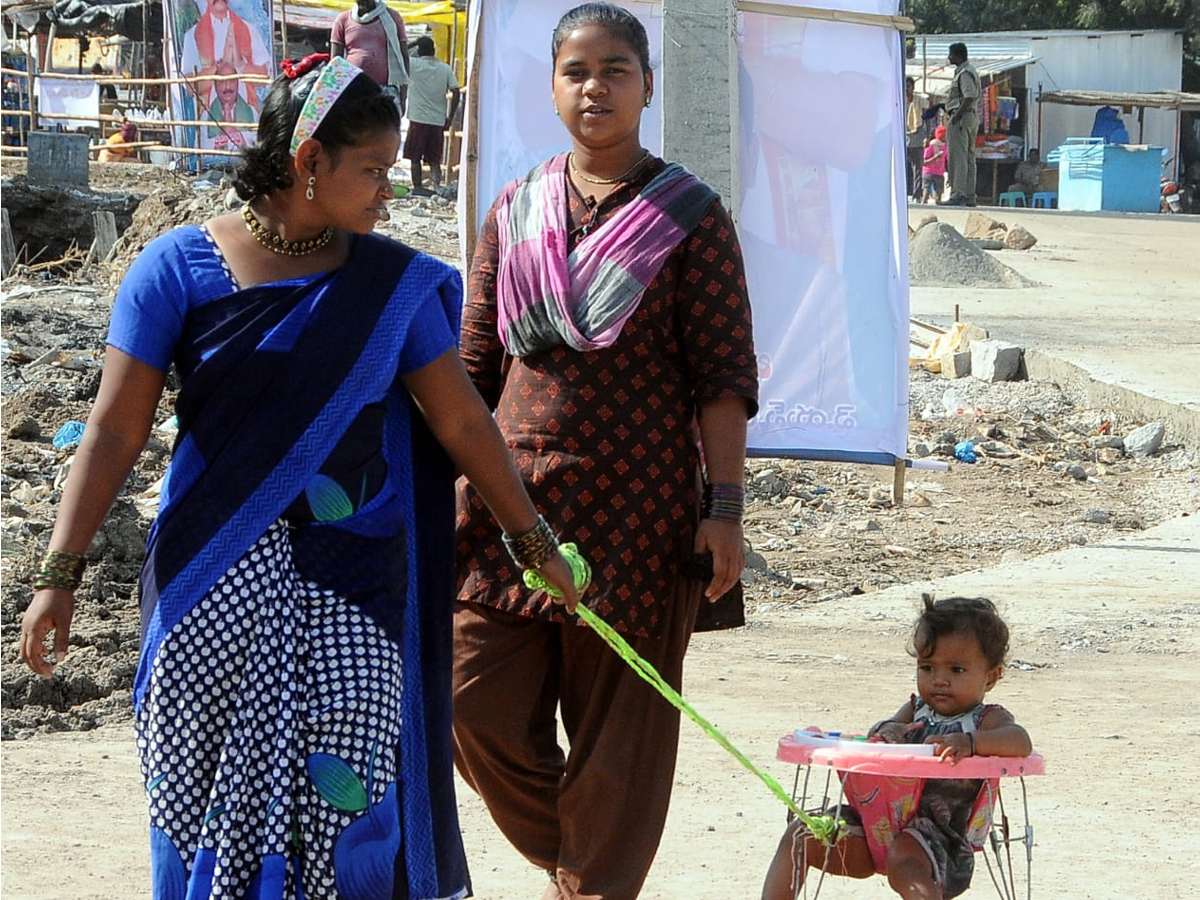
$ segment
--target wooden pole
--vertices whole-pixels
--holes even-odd
[[[282,45],[280,59],[290,59],[287,20],[287,9],[286,0],[280,0],[281,34],[281,39]]]
[[[888,28],[893,28],[906,33],[915,31],[915,24],[911,18],[904,16],[894,16],[868,13],[786,5],[769,2],[757,2],[757,0],[740,0],[736,4],[737,9],[741,11],[858,25]]]
[[[43,72],[52,69],[53,53],[53,44],[56,37],[57,22],[52,21],[49,28],[46,47],[42,67]]]
[[[241,75],[237,74],[227,75],[207,74],[201,78],[195,75],[170,77],[124,78],[111,77],[103,79],[97,79],[89,75],[76,75],[52,73],[40,73],[35,76],[23,71],[6,68],[1,68],[0,74],[22,77],[35,77],[71,81],[96,81],[118,85],[153,85],[192,84],[201,80],[208,82],[236,80],[249,84],[258,84],[269,85],[273,79],[266,76],[250,74]]]
[[[148,55],[148,4],[149,0],[143,0],[142,5],[142,72],[143,78],[149,78]],[[142,106],[146,106],[146,86],[143,84],[140,91],[140,98]]]
[[[470,266],[477,238],[478,200],[478,154],[479,132],[479,104],[481,76],[480,69],[485,30],[483,26],[486,4],[480,0],[473,0],[480,5],[475,35],[468,35],[468,41],[474,36],[475,46],[468,72],[468,105],[465,116],[468,132],[463,169],[460,177],[465,179],[464,204],[464,215],[466,220],[463,224],[465,237],[466,267]]]
[[[907,464],[907,459],[897,459],[894,463],[893,498],[893,503],[896,507],[902,505],[904,501],[906,468]]]
[[[158,130],[166,126],[195,127],[219,127],[242,131],[253,131],[258,129],[258,122],[216,122],[208,120],[194,120],[158,119],[152,120],[130,119],[139,129]],[[85,121],[91,121],[115,123],[123,122],[126,118],[110,114],[99,114],[95,117],[83,117],[73,113],[42,113],[39,118],[52,119],[81,119]],[[19,110],[13,111],[5,110],[4,115],[27,117],[31,115],[28,111]]]

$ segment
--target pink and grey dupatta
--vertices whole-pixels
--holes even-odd
[[[585,235],[568,255],[567,154],[561,154],[534,168],[526,177],[507,186],[497,206],[500,262],[496,286],[501,341],[509,354],[520,358],[561,345],[584,351],[612,345],[671,251],[701,222],[717,194],[679,164],[669,164],[650,180],[634,198],[595,231]]]

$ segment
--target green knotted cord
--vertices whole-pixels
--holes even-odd
[[[581,602],[574,611],[586,623],[646,681],[650,684],[669,702],[695,723],[748,770],[760,779],[775,796],[782,801],[815,837],[828,844],[834,844],[843,834],[840,822],[831,815],[810,815],[801,809],[773,777],[759,769],[714,726],[709,722],[666,682],[650,663],[646,661],[607,623]],[[576,589],[581,593],[590,582],[590,568],[572,543],[560,545],[560,550],[571,568]],[[560,593],[534,570],[525,570],[524,581],[527,587],[561,597]]]

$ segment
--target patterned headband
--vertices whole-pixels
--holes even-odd
[[[357,76],[363,71],[342,57],[333,57],[323,68],[305,100],[296,123],[290,146],[290,153],[294,156],[303,141],[313,136],[323,120],[344,91]]]

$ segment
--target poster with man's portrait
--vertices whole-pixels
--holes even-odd
[[[270,0],[165,0],[168,68],[171,76],[186,79],[183,84],[172,85],[172,113],[174,119],[202,123],[176,128],[176,143],[183,146],[236,151],[254,141],[256,132],[238,127],[238,123],[256,123],[267,86],[245,79],[273,75],[273,32]]]

